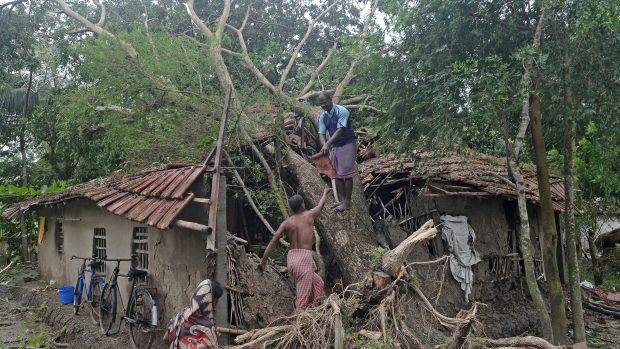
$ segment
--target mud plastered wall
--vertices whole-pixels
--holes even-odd
[[[417,267],[419,283],[431,302],[443,313],[453,316],[461,309],[470,309],[472,300],[490,305],[481,308],[479,317],[484,325],[485,333],[490,336],[509,335],[518,335],[537,326],[535,312],[528,296],[525,281],[520,277],[501,275],[491,269],[491,260],[508,255],[512,250],[508,231],[515,222],[508,223],[503,199],[495,197],[481,199],[460,197],[434,197],[412,196],[410,202],[412,215],[420,215],[437,209],[440,214],[461,215],[466,216],[476,235],[475,247],[482,261],[472,267],[474,279],[469,305],[465,302],[464,293],[457,282],[453,279],[449,267],[442,264]],[[432,255],[427,245],[417,246],[410,257],[410,261],[426,261],[440,258],[440,255]],[[534,217],[531,225],[535,226],[539,224]],[[446,249],[443,254],[449,254]]]
[[[45,242],[38,247],[38,261],[41,277],[47,280],[56,280],[59,287],[66,285],[74,285],[82,260],[70,260],[72,255],[83,257],[91,257],[93,253],[93,241],[95,228],[105,229],[106,251],[107,258],[130,258],[132,251],[132,235],[134,227],[145,226],[112,214],[100,208],[88,200],[79,200],[52,208],[38,211],[40,216],[61,218],[64,239],[63,244],[63,253],[59,253],[56,239],[54,219],[49,220]],[[119,289],[124,300],[129,296],[129,281],[125,278],[119,278]],[[111,274],[115,264],[109,261],[106,265],[106,278]],[[126,273],[130,266],[130,262],[121,262],[120,273]]]
[[[38,260],[41,277],[46,280],[56,280],[59,287],[66,285],[74,285],[81,261],[69,259],[73,255],[87,257],[92,256],[94,228],[103,228],[106,232],[106,252],[108,258],[131,258],[134,228],[147,226],[107,212],[88,200],[80,200],[57,208],[40,210],[38,214],[48,217],[62,217],[69,220],[63,220],[64,253],[58,252],[53,219],[48,220],[48,229],[44,243],[38,247],[39,258]],[[207,257],[204,239],[199,233],[176,228],[165,231],[148,226],[148,280],[146,286],[155,289],[161,321],[164,326],[171,316],[189,303],[189,298],[198,284],[213,273],[213,268]],[[119,277],[119,287],[123,301],[127,301],[130,290],[130,284],[127,278]],[[120,273],[126,273],[130,266],[130,262],[121,262]],[[106,269],[106,279],[111,273],[115,264],[108,261]]]

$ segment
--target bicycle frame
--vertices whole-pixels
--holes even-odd
[[[96,276],[96,273],[90,267],[86,267],[86,262],[94,258],[72,256],[71,259],[82,259],[82,263],[78,270],[78,277],[77,281],[78,287],[74,292],[74,293],[81,302],[84,289],[86,288],[86,296],[85,301],[88,303],[92,302],[92,296],[94,288],[94,282],[98,282],[103,286],[104,279],[100,276]],[[85,283],[86,279],[86,273],[90,273],[90,279],[87,287]],[[81,304],[75,304],[75,298],[74,300],[74,306],[78,306]]]
[[[132,261],[132,259],[116,259],[114,260],[108,260],[116,262],[116,264],[111,275],[107,284],[111,287],[115,287],[117,294],[122,310],[122,314],[123,314],[118,322],[118,328],[113,332],[108,333],[108,335],[113,335],[119,332],[123,321],[133,321],[129,317],[129,309],[125,306],[125,302],[123,302],[122,295],[118,287],[118,277],[128,277],[128,275],[120,274],[120,261]],[[134,296],[134,291],[136,282],[135,278],[131,278],[131,284],[129,297],[126,304],[130,304]]]

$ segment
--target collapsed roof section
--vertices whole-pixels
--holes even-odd
[[[516,200],[515,188],[507,173],[506,160],[491,156],[471,151],[461,154],[419,151],[408,157],[389,155],[383,155],[363,161],[360,167],[362,184],[366,193],[371,195],[381,188],[392,191],[394,195],[401,188],[407,185],[416,184],[425,186],[428,190],[427,196],[445,196],[478,197],[492,196],[501,197],[511,200]],[[540,199],[535,168],[530,164],[525,164],[521,166],[525,182],[526,197],[529,203],[539,204]],[[564,212],[564,188],[562,176],[551,175],[550,179],[553,204],[555,212]]]
[[[114,214],[161,229],[169,229],[171,224],[180,213],[195,196],[189,190],[191,186],[206,170],[206,166],[172,165],[162,169],[145,171],[121,176],[114,176],[95,180],[71,187],[65,192],[60,193],[46,194],[30,198],[10,206],[3,214],[5,218],[15,221],[28,212],[44,206],[48,206],[79,199],[90,199],[98,206]]]

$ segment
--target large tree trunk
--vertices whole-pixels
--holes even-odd
[[[524,263],[526,283],[531,297],[539,316],[539,323],[542,329],[543,337],[549,340],[553,340],[553,333],[550,318],[536,280],[534,263],[533,261],[529,219],[525,194],[525,185],[523,177],[519,168],[516,164],[513,159],[509,159],[508,163],[514,178],[516,186],[518,203],[518,209],[520,221],[519,228],[520,247]]]
[[[549,170],[546,158],[546,152],[541,123],[541,113],[540,98],[536,93],[532,93],[532,110],[530,115],[532,126],[532,136],[536,160],[537,176],[541,209],[541,215],[543,226],[543,261],[545,268],[545,275],[547,280],[550,296],[552,326],[555,344],[567,344],[567,321],[565,307],[565,299],[560,279],[557,261],[557,254],[558,236],[556,228],[555,215],[551,195],[549,179]]]
[[[518,164],[521,149],[530,119],[529,114],[529,108],[530,94],[528,89],[531,84],[531,78],[530,71],[533,64],[533,58],[528,58],[524,66],[524,72],[522,78],[522,89],[521,93],[522,99],[522,107],[518,132],[515,138],[513,149],[507,149],[507,163],[508,171],[514,178],[517,197],[519,218],[519,229],[520,247],[524,263],[525,275],[527,287],[539,317],[539,323],[544,337],[549,340],[553,340],[553,333],[550,318],[536,280],[535,271],[532,253],[532,247],[530,235],[530,228],[525,191],[525,184],[524,179]],[[545,17],[542,11],[534,36],[533,43],[534,48],[539,49]],[[504,118],[506,148],[508,148],[510,143],[508,139],[508,129]]]
[[[341,213],[336,213],[329,207],[335,202],[330,198],[317,220],[317,225],[324,241],[333,254],[341,272],[345,283],[350,283],[362,281],[365,275],[371,271],[367,259],[366,252],[376,246],[372,224],[368,211],[367,205],[358,175],[354,179],[354,188],[352,198],[352,204],[349,210]],[[309,162],[290,149],[287,155],[288,168],[298,183],[299,194],[304,197],[307,207],[312,207],[318,204],[326,184],[317,171]]]
[[[604,279],[601,266],[598,257],[598,250],[595,243],[595,235],[596,229],[590,229],[587,236],[588,244],[590,255],[594,280],[595,285],[600,285],[603,283]],[[594,222],[594,226],[598,223]]]
[[[574,332],[573,339],[575,343],[585,342],[586,338],[581,295],[580,279],[579,260],[577,252],[577,248],[578,234],[575,226],[573,205],[575,200],[574,183],[574,169],[573,154],[575,150],[575,122],[572,114],[573,100],[571,87],[569,85],[565,91],[565,98],[568,108],[569,129],[565,136],[564,153],[564,173],[565,201],[564,224],[566,232],[566,246],[569,274],[569,284],[571,292],[571,302],[573,326]],[[570,83],[570,73],[565,74],[565,83]],[[567,56],[567,65],[570,66],[570,60]]]
[[[27,120],[29,111],[28,107],[32,85],[32,73],[30,70],[29,76],[29,80],[24,100],[24,104],[22,116],[21,128],[19,138],[19,145],[21,157],[21,185],[25,188],[28,184],[27,162],[26,143],[26,136]],[[30,260],[29,252],[28,233],[27,235],[26,221],[24,215],[20,219],[22,257],[25,262]]]

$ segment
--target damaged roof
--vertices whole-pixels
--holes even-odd
[[[417,182],[447,184],[442,187],[430,185],[430,190],[440,195],[463,196],[497,196],[509,199],[516,200],[515,188],[508,176],[507,171],[506,160],[491,156],[471,151],[461,154],[418,151],[409,157],[392,155],[380,156],[363,161],[360,166],[361,178],[364,190],[374,192],[378,187],[385,186],[392,189],[411,183]],[[525,182],[526,197],[529,202],[539,203],[540,199],[535,167],[531,164],[525,164],[521,166]],[[550,178],[552,199],[555,211],[564,212],[564,187],[562,177],[551,174]]]
[[[47,206],[78,199],[90,199],[98,206],[114,214],[161,229],[168,229],[174,220],[193,198],[194,194],[188,191],[191,186],[206,170],[205,166],[186,166],[169,166],[163,169],[146,171],[120,176],[114,176],[95,180],[71,187],[67,191],[60,193],[46,194],[30,198],[10,206],[3,214],[5,218],[16,221],[27,212],[43,206]]]

